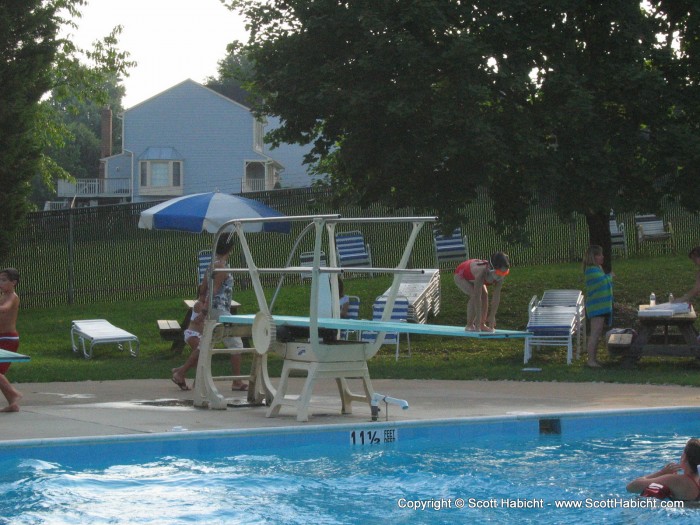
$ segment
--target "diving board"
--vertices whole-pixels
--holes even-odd
[[[462,337],[484,339],[526,338],[533,334],[525,331],[502,330],[498,329],[493,332],[478,332],[466,331],[463,326],[407,323],[387,321],[360,320],[333,318],[318,318],[318,327],[337,330],[368,330],[384,332],[396,332],[425,335],[449,337]],[[288,326],[302,328],[307,328],[311,325],[309,317],[279,315],[271,316],[276,326]],[[224,315],[219,317],[219,323],[231,324],[252,325],[255,319],[255,315]]]
[[[22,354],[17,353],[2,349],[0,349],[0,362],[6,363],[23,362],[28,362],[30,359],[30,357]]]

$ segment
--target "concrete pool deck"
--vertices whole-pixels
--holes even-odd
[[[192,391],[181,391],[167,379],[91,382],[27,383],[14,385],[23,393],[20,413],[0,413],[0,441],[35,439],[138,434],[166,432],[178,426],[188,430],[219,430],[224,429],[365,423],[370,421],[369,406],[353,402],[353,415],[340,415],[340,402],[334,380],[319,381],[313,392],[309,423],[297,423],[295,410],[284,406],[277,418],[265,418],[266,407],[244,405],[246,394],[242,392],[225,392],[226,382],[217,385],[225,396],[231,395],[234,406],[224,411],[195,408],[191,405]],[[423,420],[485,416],[501,416],[525,413],[559,413],[616,409],[700,406],[700,387],[582,383],[496,381],[387,380],[373,380],[376,392],[409,401],[410,408],[405,410],[389,405],[389,421]],[[300,389],[301,378],[292,383],[297,393]],[[383,407],[379,420],[385,421],[386,412]]]

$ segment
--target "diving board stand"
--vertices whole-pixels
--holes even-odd
[[[214,239],[214,247],[222,235],[238,239],[245,261],[245,268],[216,269],[206,277],[212,281],[215,273],[248,273],[257,303],[257,313],[253,315],[223,315],[215,319],[207,318],[200,346],[200,355],[197,369],[195,405],[213,408],[226,408],[224,400],[211,385],[211,360],[218,331],[235,333],[241,336],[251,335],[256,355],[255,388],[268,407],[266,417],[278,416],[282,407],[294,407],[297,421],[308,421],[314,384],[321,379],[335,379],[341,400],[343,415],[352,413],[352,402],[365,403],[370,415],[375,394],[366,362],[376,355],[383,343],[387,332],[394,332],[487,339],[529,337],[527,332],[500,330],[492,332],[468,332],[462,327],[407,323],[391,323],[390,317],[404,277],[425,275],[425,270],[408,268],[414,244],[424,224],[436,222],[436,217],[342,218],[338,215],[312,215],[305,216],[231,220],[221,226]],[[410,226],[403,250],[397,252],[397,265],[388,267],[340,267],[336,245],[336,226],[346,227],[354,223],[402,223]],[[386,305],[381,320],[363,321],[340,318],[338,279],[344,272],[370,274],[388,274],[393,276],[392,284],[386,292]],[[276,268],[258,268],[245,235],[261,222],[301,222],[301,231],[285,262]],[[311,277],[308,311],[295,316],[279,315],[275,312],[276,299],[286,277],[297,276],[302,272]],[[364,330],[378,331],[375,341],[352,341],[338,340],[338,330]],[[283,359],[281,376],[276,389],[268,375],[266,356],[273,352]],[[289,376],[301,371],[306,377],[299,396],[289,393]],[[261,276],[279,275],[279,282],[271,300],[262,285]],[[306,257],[304,266],[292,266],[290,261],[298,261],[302,245],[308,251],[310,236],[314,248]],[[362,392],[353,393],[347,381],[358,379],[362,382]],[[434,280],[437,273],[430,274],[429,282]],[[323,259],[324,252],[328,257],[328,266]],[[209,294],[214,292],[210,281]]]
[[[207,319],[200,340],[200,354],[196,369],[196,378],[193,389],[193,403],[195,407],[223,410],[227,409],[230,400],[220,393],[216,385],[216,380],[248,379],[247,401],[249,405],[262,405],[274,396],[274,390],[267,374],[267,356],[258,354],[253,348],[243,346],[237,347],[229,345],[232,338],[250,338],[252,334],[251,326],[224,324],[218,321]],[[213,376],[211,363],[213,355],[232,354],[253,353],[250,375],[240,376]]]

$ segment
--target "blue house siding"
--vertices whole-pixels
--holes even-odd
[[[109,177],[114,178],[130,178],[134,175],[131,171],[131,155],[126,152],[111,156],[106,159],[106,169]]]
[[[134,152],[135,174],[139,174],[138,159],[150,147],[173,148],[179,152],[183,159],[183,194],[217,190],[228,193],[237,193],[241,191],[241,180],[244,174],[246,160],[265,160],[264,156],[254,151],[253,146],[254,118],[248,109],[192,81],[188,80],[126,111],[124,115],[124,148]],[[135,176],[134,201],[153,200],[152,196],[141,196],[139,192],[139,179]]]

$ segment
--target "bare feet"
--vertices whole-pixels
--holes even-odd
[[[471,324],[465,327],[465,331],[473,332],[478,331],[475,325]]]
[[[177,368],[172,369],[172,380],[180,389],[184,391],[188,391],[190,389],[187,385],[184,377],[179,373]]]
[[[10,396],[8,399],[8,406],[1,410],[0,411],[2,413],[19,412],[19,402],[22,398],[22,394],[15,390],[15,394]]]

